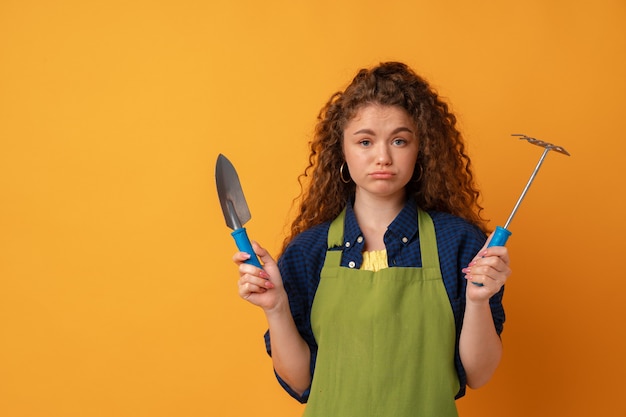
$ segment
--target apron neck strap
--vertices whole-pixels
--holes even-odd
[[[431,217],[422,209],[418,208],[418,225],[421,255],[423,268],[435,268],[439,269],[439,262],[438,249],[434,224]]]
[[[344,227],[344,223],[346,212],[346,208],[344,207],[340,214],[334,219],[330,226],[328,234],[327,243],[327,248],[330,249],[336,247],[343,247]]]

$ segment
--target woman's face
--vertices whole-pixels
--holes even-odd
[[[362,196],[394,198],[404,198],[406,184],[411,180],[418,155],[418,148],[417,129],[407,112],[402,107],[372,104],[363,107],[358,111],[354,118],[349,121],[344,129],[343,150],[351,178],[355,181],[357,197]]]

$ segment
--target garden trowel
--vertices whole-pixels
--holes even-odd
[[[252,257],[245,262],[256,266],[262,268],[261,264],[254,251],[243,225],[251,219],[251,215],[246,201],[238,175],[233,165],[224,155],[220,154],[217,159],[215,171],[216,185],[220,203],[227,226],[233,230],[232,235],[239,250],[248,254]]]

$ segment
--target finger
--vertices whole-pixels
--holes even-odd
[[[473,275],[483,275],[492,277],[496,277],[502,275],[506,275],[509,270],[508,266],[498,258],[493,259],[485,259],[478,262],[474,265],[470,267]]]
[[[232,260],[238,265],[239,265],[251,258],[250,254],[249,254],[245,252],[238,252],[233,255]]]
[[[478,282],[484,285],[490,284],[489,285],[493,284],[499,287],[503,285],[506,281],[508,276],[507,272],[500,272],[493,269],[489,267],[477,267],[479,268],[474,268],[468,271],[466,277],[469,280],[473,282]]]
[[[239,286],[239,294],[241,298],[247,299],[254,294],[261,294],[267,291],[267,289],[262,287],[257,286],[250,283],[245,283]]]
[[[269,263],[270,264],[275,264],[275,260],[273,258],[266,249],[259,245],[256,241],[252,241],[252,246],[255,252],[259,257],[263,263],[264,265]]]
[[[273,283],[268,280],[256,277],[252,277],[247,275],[241,278],[238,283],[239,294],[244,298],[248,298],[252,294],[259,293],[265,293],[266,291],[275,287]]]
[[[485,266],[489,266],[495,269],[495,270],[503,272],[509,270],[509,263],[508,252],[506,248],[500,247],[493,247],[479,253],[484,256],[476,257],[467,267]]]
[[[260,276],[262,269],[259,268],[251,264],[247,263],[242,263],[240,264],[239,265],[239,272],[241,276],[246,275],[256,276]]]
[[[467,277],[469,283],[467,289],[468,293],[475,294],[481,293],[488,298],[489,298],[498,292],[503,287],[503,283],[499,281],[490,279],[489,277]]]
[[[479,276],[467,275],[466,278],[468,282],[473,285],[468,287],[468,291],[471,291],[470,288],[474,288],[479,287],[481,292],[492,294],[496,292],[500,285],[495,281],[486,276]]]
[[[239,265],[240,281],[250,282],[261,287],[274,288],[274,284],[270,279],[270,274],[264,269],[259,268],[251,264],[247,263],[243,263]]]
[[[488,285],[497,289],[498,289],[505,283],[510,272],[510,270],[499,271],[488,265],[476,265],[474,266],[465,268],[461,271],[465,274],[466,279],[478,286],[483,286]]]
[[[468,281],[475,286],[480,287],[484,287],[484,283],[473,280],[475,279],[471,277],[467,277]]]
[[[268,289],[274,288],[274,284],[266,278],[262,276],[257,276],[246,274],[239,279],[238,285],[241,287],[248,285]]]
[[[499,258],[505,263],[509,264],[509,253],[507,248],[503,246],[492,246],[494,247],[489,247],[480,252],[482,258]]]
[[[511,269],[508,264],[503,259],[498,256],[493,256],[484,258],[477,262],[476,266],[472,267],[473,273],[478,274],[484,275],[496,280],[503,281],[503,283],[511,273]]]

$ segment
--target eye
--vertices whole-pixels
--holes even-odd
[[[359,144],[364,147],[369,147],[371,144],[371,140],[367,139],[363,139],[359,141]]]
[[[406,144],[407,144],[408,141],[406,139],[402,138],[396,138],[391,142],[396,146],[402,146]]]

